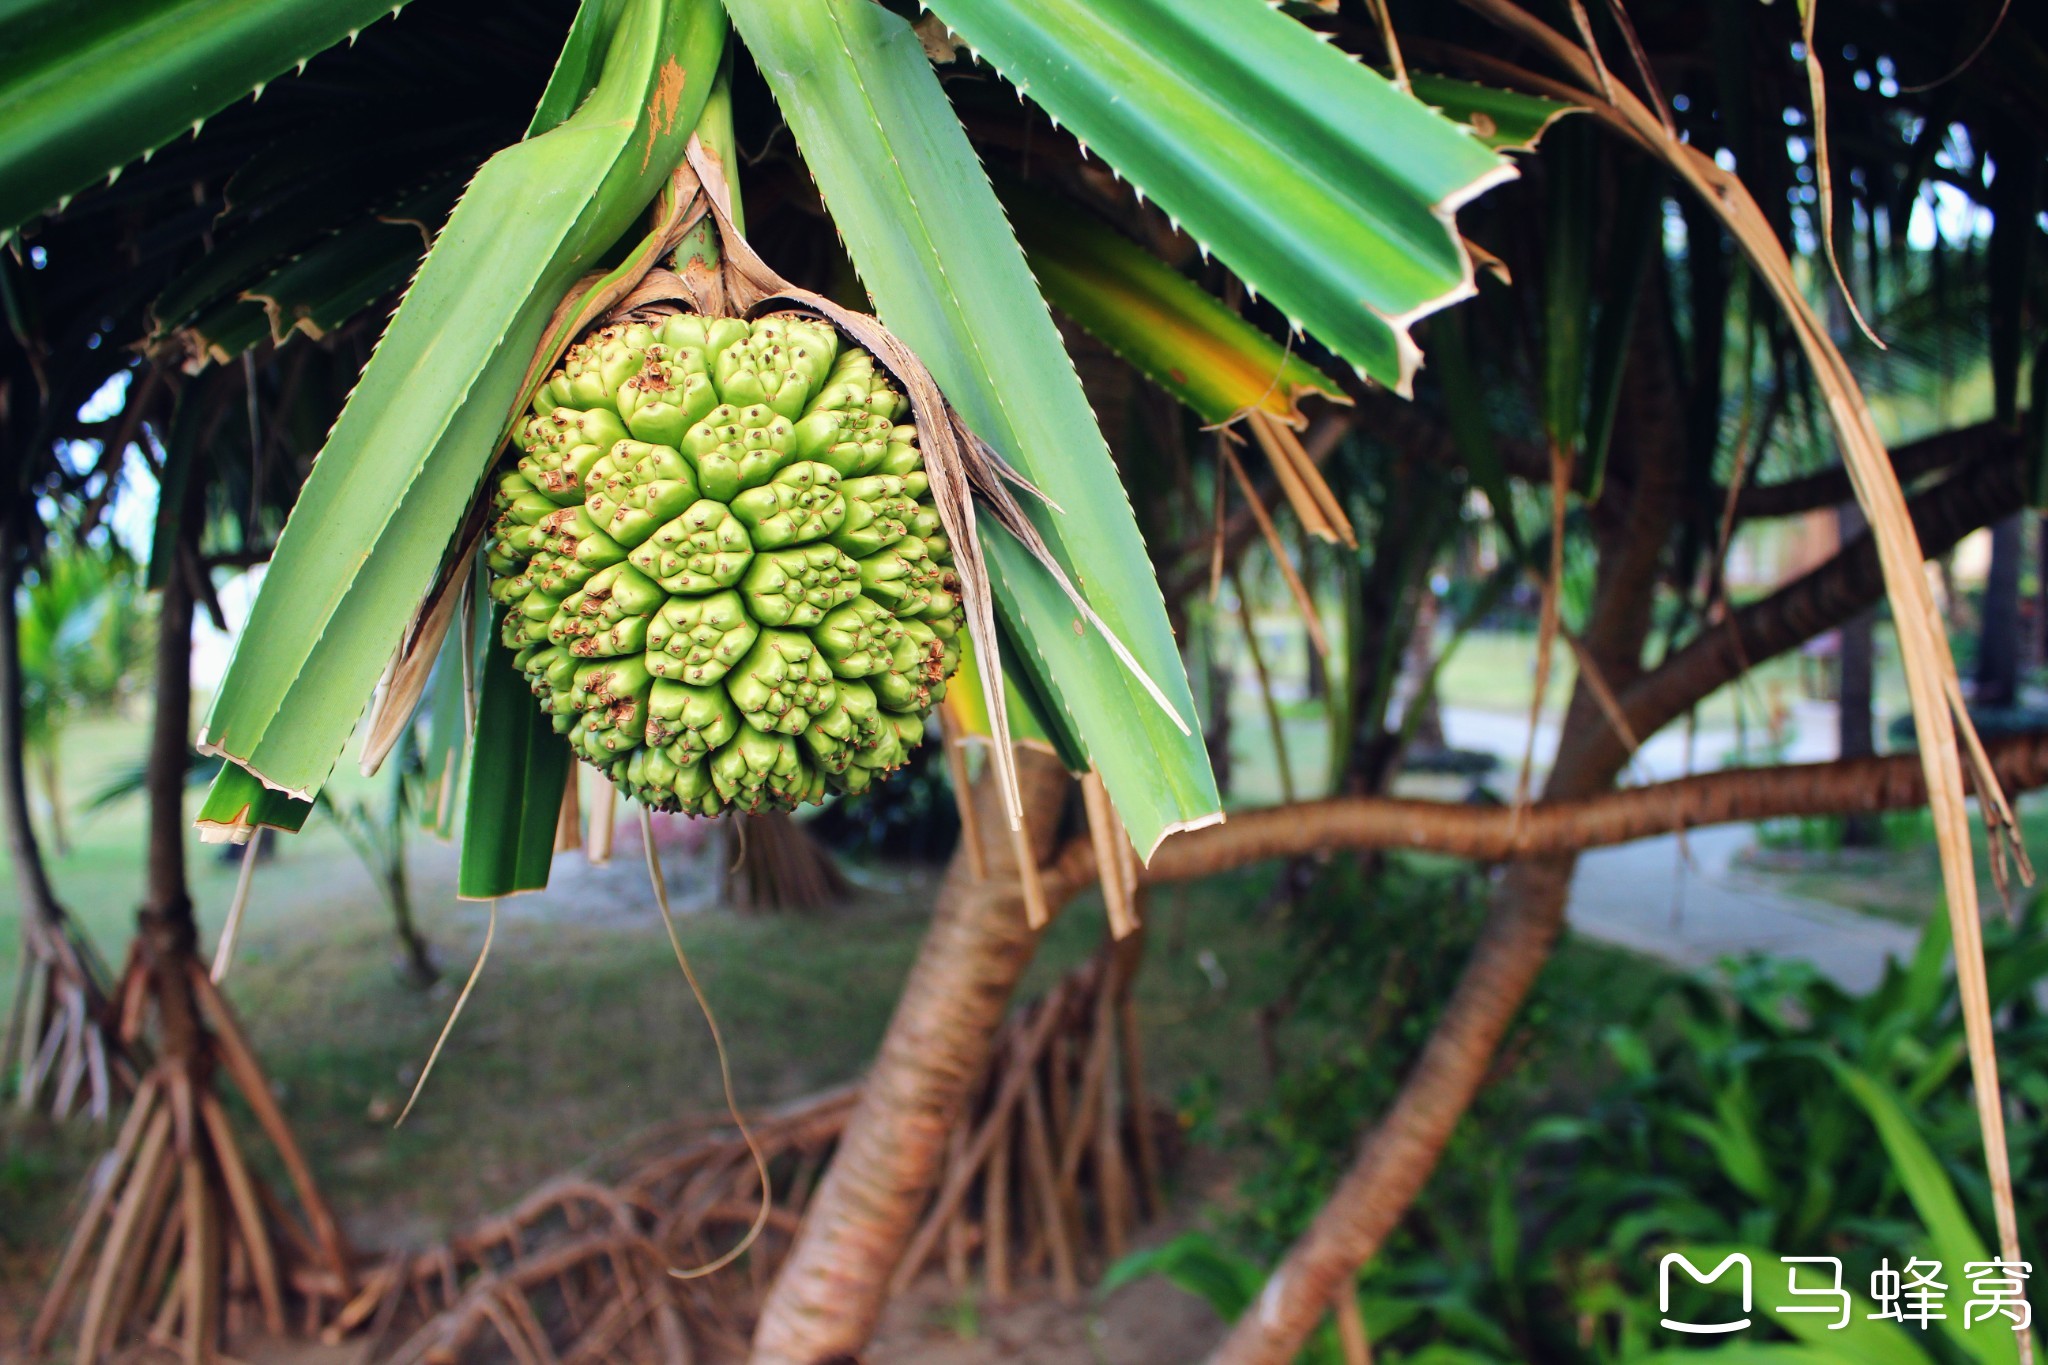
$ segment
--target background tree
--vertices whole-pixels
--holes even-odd
[[[125,699],[147,647],[146,623],[136,585],[137,569],[121,547],[99,548],[67,547],[48,555],[26,586],[20,611],[23,678],[24,733],[42,792],[53,844],[59,857],[68,852],[61,746],[65,725],[83,715],[107,713]]]

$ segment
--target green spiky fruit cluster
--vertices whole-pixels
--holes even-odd
[[[963,617],[950,548],[932,503],[906,400],[872,356],[825,323],[794,313],[744,320],[679,314],[606,327],[573,348],[540,390],[520,434],[525,453],[499,479],[488,559],[505,643],[572,748],[635,798],[661,809],[702,813],[796,807],[836,790],[858,792],[904,761],[958,664]]]

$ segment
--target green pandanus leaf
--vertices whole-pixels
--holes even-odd
[[[402,632],[440,569],[452,538],[535,373],[535,357],[557,305],[576,280],[603,260],[669,178],[712,85],[723,48],[724,18],[711,0],[590,0],[542,105],[574,113],[492,158],[473,181],[432,249],[318,459],[282,538],[201,738],[203,744],[303,798],[323,783]]]
[[[0,11],[0,51],[8,54],[0,72],[0,236],[193,128],[225,107],[380,18],[399,11],[406,0],[133,0],[120,4],[80,4],[67,0],[17,0]]]
[[[1545,334],[1541,411],[1546,436],[1556,450],[1573,457],[1578,453],[1585,430],[1588,395],[1596,247],[1594,216],[1598,142],[1590,126],[1570,127],[1553,140],[1545,158],[1551,175],[1542,288]]]
[[[1552,125],[1566,115],[1582,112],[1579,107],[1511,90],[1506,90],[1434,74],[1411,73],[1410,86],[1415,97],[1454,121],[1468,127],[1479,140],[1499,151],[1533,151]]]
[[[448,181],[395,203],[388,214],[366,217],[254,280],[236,298],[213,305],[184,331],[192,352],[221,364],[265,338],[280,343],[298,331],[317,338],[340,326],[405,284],[418,266],[432,232],[442,224],[460,191],[460,183]],[[260,331],[252,325],[259,317],[265,324]]]
[[[1056,329],[983,171],[910,25],[869,0],[727,0],[727,8],[786,117],[884,324],[922,359],[967,424],[1062,509],[1035,508],[1033,518],[1056,558],[1183,719],[1196,715],[1179,655],[1128,500]],[[1173,830],[1214,821],[1220,805],[1199,733],[1155,702],[1098,631],[1084,623],[1058,584],[1010,535],[983,519],[983,543],[1009,666],[1028,667],[1051,723],[1071,738],[1068,755],[1095,763],[1142,853]],[[862,592],[925,592],[914,563],[893,560],[862,575]]]
[[[1414,321],[1473,292],[1472,265],[1451,220],[1458,206],[1516,172],[1480,139],[1285,15],[1249,0],[936,0],[934,11],[985,59],[1295,322],[1371,377],[1406,395],[1422,356],[1408,330]]]
[[[487,899],[546,887],[562,800],[573,762],[569,744],[553,730],[549,716],[535,703],[527,683],[506,652],[494,649],[486,654],[480,671],[458,878],[458,896],[467,899]]]
[[[295,833],[302,829],[313,803],[297,800],[265,786],[247,771],[232,764],[223,764],[210,785],[195,822],[205,842],[246,843],[261,827]]]
[[[1186,277],[1098,219],[1041,201],[1022,188],[1007,188],[1002,198],[1032,271],[1050,304],[1094,335],[1211,424],[1225,423],[1254,407],[1296,427],[1303,423],[1298,400],[1309,394],[1348,403],[1340,387],[1317,368],[1238,315]]]

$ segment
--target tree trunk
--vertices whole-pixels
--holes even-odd
[[[31,815],[26,771],[27,763],[23,718],[19,627],[15,595],[19,548],[11,509],[0,509],[0,815],[4,815],[8,850],[23,911],[22,927],[25,935],[57,927],[64,915],[50,883]]]
[[[1486,863],[1545,859],[1713,826],[1779,819],[1914,809],[1926,805],[1925,776],[1914,753],[1882,757],[1727,769],[1574,797],[1547,797],[1524,808],[1390,797],[1344,797],[1233,811],[1227,823],[1174,837],[1162,845],[1142,876],[1146,886],[1213,876],[1257,863],[1346,850],[1409,850]],[[2048,787],[2048,730],[1986,740],[1985,751],[2002,790],[2010,794]],[[1072,838],[1041,871],[1048,904],[1056,907],[1096,882],[1098,861],[1086,836]]]
[[[1433,1171],[1454,1128],[1487,1078],[1500,1042],[1562,931],[1575,854],[1511,863],[1493,894],[1485,924],[1449,1001],[1387,1113],[1367,1134],[1350,1169],[1249,1309],[1209,1358],[1212,1365],[1283,1365],[1292,1360],[1338,1298],[1354,1295],[1356,1274],[1403,1217]],[[1664,280],[1645,289],[1617,413],[1613,474],[1631,484],[1625,512],[1611,523],[1594,522],[1600,553],[1596,592],[1582,641],[1587,663],[1574,689],[1544,799],[1589,797],[1611,786],[1628,758],[1621,744],[1595,742],[1614,731],[1586,675],[1596,670],[1609,687],[1635,679],[1651,624],[1663,550],[1678,513],[1685,475],[1683,405],[1666,351]]]
[[[776,811],[758,815],[735,815],[726,820],[721,895],[728,905],[741,912],[821,911],[843,900],[851,888],[832,853],[786,812]]]
[[[2035,638],[2034,657],[2036,662],[2048,665],[2048,514],[2035,518],[2037,537]]]
[[[410,986],[423,990],[433,985],[439,978],[439,969],[434,961],[430,945],[416,927],[402,842],[386,876],[387,898],[391,907],[400,948],[399,968],[402,979]]]
[[[110,1113],[116,1086],[132,1080],[132,1066],[105,1026],[106,989],[96,960],[78,937],[50,882],[29,804],[15,584],[20,552],[12,509],[0,509],[0,812],[21,910],[22,958],[18,992],[0,1046],[0,1077],[16,1066],[17,1102],[24,1111],[35,1108],[47,1092],[54,1115],[62,1119],[83,1093],[85,1108],[100,1118]]]
[[[1865,758],[1875,753],[1874,678],[1874,632],[1875,608],[1860,612],[1839,626],[1837,710],[1839,757],[1846,759]],[[1844,818],[1842,843],[1849,847],[1872,847],[1881,841],[1881,825],[1869,815],[1853,814]],[[1844,504],[1837,510],[1840,543],[1845,545],[1865,530],[1864,518],[1856,504]]]
[[[147,847],[145,897],[138,918],[139,947],[150,974],[162,1032],[160,1046],[166,1063],[194,1065],[203,1053],[203,1034],[190,976],[198,957],[197,925],[187,883],[185,790],[189,763],[191,635],[195,595],[192,577],[202,571],[186,544],[178,546],[160,600],[155,674],[156,704],[146,763]]]
[[[1231,790],[1233,718],[1232,712],[1235,684],[1235,675],[1226,658],[1219,639],[1222,627],[1216,619],[1219,613],[1212,611],[1206,632],[1204,653],[1209,714],[1204,730],[1204,745],[1220,794],[1227,796]]]
[[[1355,1161],[1310,1226],[1269,1279],[1254,1308],[1244,1314],[1209,1359],[1213,1365],[1287,1365],[1339,1296],[1350,1295],[1357,1269],[1374,1254],[1403,1217],[1434,1169],[1442,1149],[1489,1074],[1498,1044],[1539,973],[1560,932],[1575,856],[1515,864],[1495,893],[1493,909],[1441,1020],[1384,1119],[1369,1133]]]
[[[2023,513],[2014,513],[1993,525],[1990,567],[1984,591],[1974,702],[1985,708],[2011,708],[2019,701],[2020,632],[2020,581],[2024,551]]]
[[[113,1156],[96,1168],[86,1203],[28,1336],[28,1356],[36,1359],[70,1321],[81,1335],[79,1360],[111,1359],[145,1339],[194,1362],[217,1360],[223,1334],[241,1330],[231,1300],[253,1298],[268,1336],[286,1336],[288,1295],[303,1296],[307,1333],[329,1325],[328,1309],[355,1297],[352,1257],[234,1014],[201,965],[196,919],[186,883],[185,804],[191,695],[190,650],[193,606],[202,571],[189,539],[199,520],[190,507],[176,522],[182,535],[160,600],[155,712],[145,769],[148,841],[146,886],[138,920],[135,960],[156,1025],[157,1060],[140,1082]],[[303,1228],[250,1167],[221,1102],[216,1072],[232,1078],[297,1193]],[[104,1288],[118,1279],[125,1297],[109,1301]],[[177,1303],[177,1312],[158,1312],[161,1303]]]
[[[974,881],[964,848],[956,852],[937,900],[934,920],[905,986],[861,1098],[764,1307],[752,1350],[755,1365],[808,1365],[855,1358],[870,1337],[886,1303],[889,1283],[945,1161],[947,1138],[988,1058],[990,1044],[1041,936],[1026,921],[1017,867],[998,793],[986,776],[975,788],[983,829],[989,831],[989,879]],[[1016,755],[1023,807],[1037,860],[1048,856],[1070,780],[1054,758],[1026,748]]]
[[[1445,1145],[1490,1072],[1498,1046],[1561,935],[1576,853],[1512,862],[1493,893],[1487,919],[1454,991],[1415,1064],[1383,1118],[1368,1132],[1351,1167],[1267,1283],[1254,1309],[1243,1314],[1209,1358],[1209,1365],[1287,1365],[1340,1295],[1352,1295],[1356,1273],[1381,1247],[1433,1173]],[[1582,678],[1575,690],[1544,799],[1588,797],[1610,786],[1620,767],[1585,762],[1586,737],[1609,725]],[[1609,671],[1621,671],[1629,638],[1640,644],[1649,594],[1639,583],[1615,582],[1616,571],[1633,569],[1627,552],[1602,556],[1610,588],[1598,595],[1593,636],[1605,638],[1598,658]]]
[[[1722,628],[1702,631],[1667,656],[1652,671],[1633,678],[1609,678],[1634,735],[1646,738],[1734,679],[1878,603],[1885,592],[1873,538],[1866,534],[1812,571],[1732,613]],[[1968,534],[1997,520],[2025,500],[2024,459],[2016,442],[1995,444],[1992,452],[1911,501],[1909,509],[1924,552],[1931,558],[1947,551]],[[1611,730],[1588,736],[1589,758],[1621,765],[1627,759]]]
[[[1440,752],[1447,747],[1439,699],[1433,688],[1424,694],[1423,688],[1437,655],[1436,632],[1442,604],[1433,587],[1426,582],[1421,585],[1414,620],[1410,630],[1405,672],[1402,729],[1410,731],[1412,745],[1422,752]],[[1410,727],[1409,708],[1420,708],[1421,714]],[[1398,753],[1397,762],[1407,756]]]

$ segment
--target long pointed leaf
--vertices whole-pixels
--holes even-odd
[[[713,0],[591,0],[609,20],[594,86],[566,122],[497,154],[477,176],[439,237],[325,447],[281,541],[200,741],[279,787],[305,797],[325,780],[405,624],[427,588],[491,458],[557,301],[627,229],[676,164],[710,88],[722,50],[725,24]]]
[[[1943,1263],[1951,1293],[1968,1289],[1962,1270],[1969,1262],[1987,1262],[1991,1256],[1946,1172],[1894,1092],[1876,1078],[1848,1064],[1830,1060],[1837,1079],[1869,1116],[1891,1161],[1892,1170],[1926,1229],[1931,1254]],[[1966,1332],[1959,1312],[1938,1324],[1953,1344],[1982,1365],[2005,1365],[2019,1360],[2018,1334],[2002,1329],[2003,1319],[1994,1319]]]
[[[926,364],[969,425],[1063,510],[1034,515],[1044,536],[1082,591],[1176,708],[1186,730],[1157,705],[1113,655],[1100,633],[1084,626],[1054,580],[1001,528],[984,523],[990,572],[1010,641],[1031,663],[1101,772],[1140,850],[1147,854],[1172,830],[1212,822],[1221,807],[1200,738],[1192,729],[1193,702],[1134,518],[1076,375],[987,180],[909,25],[868,0],[727,0],[728,11],[777,97],[882,319]]]
[[[1340,387],[1306,360],[1274,340],[1177,271],[1099,220],[1045,203],[1020,190],[1005,193],[1004,202],[1030,267],[1050,303],[1212,424],[1227,422],[1254,407],[1296,426],[1303,424],[1298,400],[1309,393],[1348,403]]]
[[[472,745],[457,893],[463,899],[487,899],[546,887],[560,809],[574,759],[565,738],[554,733],[548,716],[536,705],[530,689],[507,650],[489,649],[478,684],[476,731]]]
[[[0,15],[0,51],[8,54],[0,75],[0,236],[185,132],[235,101],[386,14],[395,14],[407,0],[145,0],[122,4],[80,4],[73,0],[17,0]]]
[[[454,836],[458,813],[464,811],[469,768],[470,732],[478,676],[496,642],[491,637],[492,623],[487,601],[478,590],[476,603],[467,615],[458,615],[441,646],[420,712],[424,725],[421,784],[424,795],[418,813],[422,825],[444,841]]]
[[[934,9],[970,46],[1181,223],[1254,288],[1363,372],[1406,395],[1422,356],[1408,330],[1414,321],[1473,292],[1472,265],[1451,222],[1457,206],[1517,172],[1466,128],[1445,118],[1286,16],[1248,0],[937,0]]]
[[[222,765],[210,786],[195,822],[205,842],[246,843],[260,827],[295,833],[299,831],[312,810],[312,803],[298,800],[266,787],[245,770],[231,763]]]
[[[1552,125],[1565,115],[1582,112],[1577,106],[1526,94],[1433,74],[1410,73],[1411,90],[1416,97],[1454,121],[1470,128],[1478,139],[1498,151],[1533,151]]]

